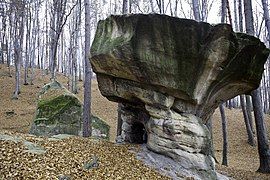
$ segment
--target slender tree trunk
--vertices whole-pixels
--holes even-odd
[[[178,13],[177,15],[178,11],[178,0],[175,0],[175,4],[174,15],[176,17],[178,17]]]
[[[264,118],[262,110],[262,107],[259,94],[259,89],[258,89],[252,92],[252,98],[254,110],[255,119],[256,129],[258,141],[258,148],[260,163],[259,169],[256,171],[263,173],[270,173],[270,154],[269,145],[264,122]]]
[[[153,4],[153,0],[150,0],[151,9],[152,13],[155,13],[154,5]]]
[[[8,47],[9,47],[7,50],[8,55],[7,56],[7,64],[9,71],[9,77],[12,77],[10,67],[12,59],[11,57],[13,56],[11,54],[12,50],[11,52],[12,47],[11,49],[13,38],[13,36],[12,36],[14,32],[13,17],[10,12],[9,17],[9,27],[10,25],[9,32],[9,41],[8,45],[9,43]],[[10,9],[9,9],[11,13],[12,11],[11,7]]]
[[[252,113],[251,110],[252,112],[251,104],[251,100],[249,95],[245,95],[246,103],[245,109],[246,109],[247,118],[249,122],[250,128],[254,135],[254,132],[255,134],[253,123]],[[239,28],[240,32],[243,32],[243,24],[242,7],[242,0],[238,0],[239,3],[238,6],[239,23]],[[241,102],[241,99],[240,100]]]
[[[128,3],[127,5],[128,1],[127,0],[123,0],[122,12],[123,14],[127,14],[128,12]]]
[[[259,88],[251,92],[252,98],[253,108],[254,112],[256,128],[258,143],[258,150],[260,162],[260,166],[258,170],[256,171],[260,172],[265,173],[270,173],[270,153],[267,135],[266,129],[264,123],[264,118],[262,109],[262,105],[260,97],[260,90]],[[246,25],[246,30],[248,34],[253,35],[255,34],[252,10],[252,5],[251,0],[244,0],[244,6]]]
[[[37,19],[37,15],[35,12],[35,17],[33,19],[32,35],[31,56],[31,61],[30,61],[32,65],[31,66],[31,70],[30,85],[33,85],[34,73],[35,64],[36,54],[36,43],[37,35],[36,31],[37,33],[36,26]],[[36,6],[38,5],[34,5]],[[36,8],[38,7],[34,7]]]
[[[231,14],[230,5],[229,4],[229,0],[226,0],[226,6],[228,14],[229,24],[232,25],[233,28],[233,26]]]
[[[254,27],[254,23],[252,11],[252,5],[251,0],[244,0],[244,10],[245,18],[246,32],[251,35],[254,36],[255,32]]]
[[[84,0],[85,10],[85,54],[84,58],[85,64],[85,72],[84,91],[84,98],[83,117],[83,137],[87,137],[91,136],[92,131],[91,120],[91,82],[92,76],[91,65],[89,61],[90,59],[90,45],[91,33],[91,29],[90,18],[91,20],[90,11],[90,0]]]
[[[251,128],[250,123],[248,119],[247,111],[246,110],[246,106],[245,102],[244,95],[240,95],[240,98],[242,110],[244,118],[246,128],[248,137],[248,142],[251,146],[255,146],[255,144],[253,134]]]
[[[234,23],[235,31],[239,31],[238,20],[238,14],[237,11],[238,13],[237,8],[238,10],[237,4],[237,0],[234,0]]]
[[[245,31],[243,29],[243,22],[242,7],[242,0],[238,0],[238,8],[239,22],[239,31],[241,32]]]
[[[25,63],[24,72],[24,85],[28,85],[27,78],[28,80],[28,70],[29,56],[29,52],[30,50],[29,45],[30,37],[31,21],[31,12],[29,7],[28,6],[29,10],[28,8],[28,14],[29,18],[26,19],[26,31],[27,29],[26,36],[26,44],[25,48],[26,47],[25,51],[26,55]]]
[[[201,21],[200,13],[198,12],[200,12],[199,9],[199,4],[198,0],[192,0],[193,14],[196,21]]]
[[[265,24],[268,32],[268,39],[270,45],[270,21],[269,10],[269,6],[266,5],[268,5],[267,1],[269,0],[262,0],[262,2],[264,13]]]
[[[222,121],[222,125],[223,141],[223,152],[222,165],[228,166],[226,165],[228,165],[227,158],[228,140],[227,139],[227,122],[226,118],[223,104],[222,103],[219,107]]]
[[[15,78],[16,82],[15,91],[13,95],[12,99],[18,99],[18,96],[20,92],[20,70],[22,58],[22,51],[24,32],[24,11],[23,13],[24,7],[20,7],[22,8],[21,12],[15,12],[19,14],[20,15],[14,15],[16,16],[15,21],[15,23],[18,23],[18,28],[15,28],[15,36],[16,34],[14,41],[15,39],[14,45],[15,63],[16,74]],[[23,4],[20,5],[24,6]],[[19,33],[16,33],[17,32]]]
[[[222,0],[221,13],[221,23],[225,23],[226,21],[226,13],[227,15],[226,10],[227,4],[227,0]]]
[[[14,57],[15,61],[14,59],[15,65],[15,89],[14,93],[12,97],[12,99],[18,99],[18,96],[20,92],[20,65],[21,67],[20,62],[20,46],[17,38],[15,38],[14,45]]]
[[[252,105],[251,98],[249,95],[245,95],[246,102],[246,106],[247,114],[250,126],[253,133],[254,135],[255,133],[255,131],[253,123],[252,109]]]

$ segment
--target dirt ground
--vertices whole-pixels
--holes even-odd
[[[216,167],[220,172],[236,179],[270,179],[270,175],[262,174],[255,172],[259,166],[259,160],[257,150],[257,146],[253,147],[247,144],[247,137],[242,112],[238,109],[234,109],[232,110],[226,109],[226,113],[228,124],[228,167],[222,166],[220,165],[222,161],[222,136],[220,115],[218,109],[213,116],[213,132],[215,155],[218,162]],[[35,111],[36,100],[37,94],[43,85],[49,82],[49,75],[43,75],[42,71],[38,70],[35,70],[35,78],[32,85],[21,85],[21,93],[18,100],[13,100],[11,99],[15,86],[15,77],[9,77],[8,70],[5,65],[0,65],[0,130],[19,133],[28,133]],[[93,114],[98,116],[105,120],[110,125],[111,129],[110,131],[111,141],[115,140],[117,116],[117,104],[109,101],[100,94],[96,80],[92,80],[92,110]],[[68,78],[58,74],[57,76],[59,81],[67,87]],[[83,101],[83,86],[82,82],[79,82],[79,92],[78,97]],[[267,128],[270,129],[270,116],[266,114],[265,119]],[[12,75],[14,76],[13,68],[12,70]]]

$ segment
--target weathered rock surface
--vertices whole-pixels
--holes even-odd
[[[64,88],[59,82],[55,81],[48,84],[43,87],[39,95],[38,100],[36,114],[29,133],[41,136],[51,136],[60,134],[73,135],[81,135],[82,131],[82,111],[83,105],[77,97],[65,88]],[[98,117],[91,115],[92,125],[92,136],[98,138],[109,139],[109,131],[110,127],[103,120]]]
[[[46,153],[46,150],[42,147],[35,143],[33,143],[22,138],[23,137],[12,136],[4,134],[1,134],[0,132],[0,142],[1,140],[4,141],[12,141],[16,143],[21,142],[22,142],[26,150],[23,151],[26,152],[30,152],[28,153],[38,154],[38,155]]]
[[[161,173],[172,178],[174,180],[178,180],[182,179],[185,180],[189,179],[202,180],[201,176],[197,173],[190,171],[185,168],[178,162],[170,158],[156,153],[148,150],[145,146],[143,144],[139,152],[134,152],[137,154],[137,158],[141,160],[146,164],[155,169]],[[218,173],[217,174],[217,178],[220,180],[227,180],[232,179],[222,174]],[[205,178],[208,179],[210,178]]]
[[[58,134],[66,134],[79,135],[81,130],[82,118],[82,104],[79,100],[75,95],[71,93],[58,82],[54,80],[54,82],[48,84],[43,87],[40,93],[38,98],[36,114],[29,133],[41,136],[50,136]]]
[[[92,127],[92,137],[105,139],[109,140],[110,136],[109,137],[110,127],[105,121],[98,117],[93,115],[91,115]]]
[[[137,143],[147,142],[147,147],[151,150],[168,156],[181,163],[181,166],[196,174],[203,179],[216,179],[214,164],[211,154],[211,140],[208,130],[204,124],[212,114],[219,103],[240,94],[248,93],[257,88],[260,82],[263,71],[263,66],[269,53],[264,44],[257,38],[240,33],[234,33],[230,25],[222,24],[213,26],[207,23],[199,23],[195,21],[154,14],[148,15],[138,15],[111,16],[105,20],[99,22],[91,50],[91,62],[97,77],[101,93],[110,100],[121,103],[120,114],[123,121],[122,130],[122,137],[126,142]]]

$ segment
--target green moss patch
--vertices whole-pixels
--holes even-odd
[[[104,138],[108,140],[109,140],[109,136],[110,126],[104,121],[100,118],[96,116],[92,115],[91,116],[92,124],[92,128],[95,129],[99,130],[102,133],[100,134],[105,134],[105,137]]]
[[[65,111],[74,106],[81,107],[81,105],[79,101],[74,97],[70,95],[61,95],[49,100],[42,100],[42,99],[38,101],[38,109],[35,122],[37,124],[39,124],[39,118],[42,118],[43,123],[44,123],[45,118],[47,122],[44,124],[54,124],[55,122],[55,121],[59,115],[64,113]]]

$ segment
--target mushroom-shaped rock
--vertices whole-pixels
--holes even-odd
[[[91,50],[91,63],[98,80],[101,93],[110,100],[121,103],[122,137],[127,142],[142,142],[147,141],[148,148],[156,152],[167,155],[180,162],[181,166],[197,173],[199,178],[216,178],[211,152],[211,142],[209,132],[204,124],[221,102],[240,94],[249,93],[258,87],[264,70],[263,66],[268,56],[269,52],[259,39],[242,33],[234,33],[230,25],[225,24],[211,25],[207,23],[155,14],[146,15],[139,14],[112,16],[99,22]]]

